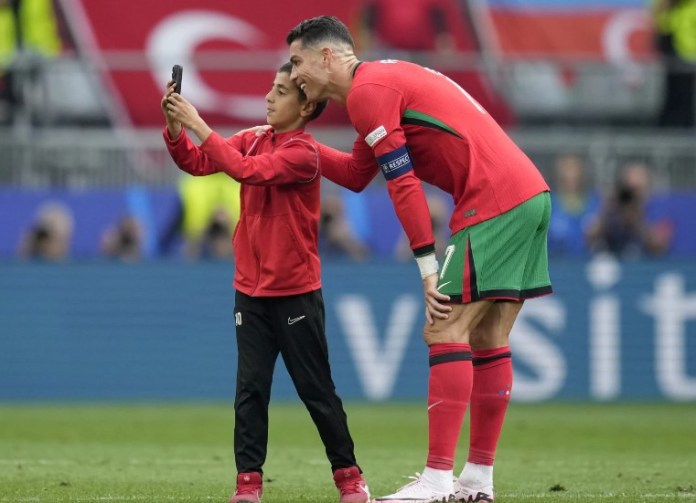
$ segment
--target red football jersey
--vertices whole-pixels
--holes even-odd
[[[348,114],[357,132],[372,149],[387,179],[387,186],[397,214],[408,236],[413,251],[427,251],[434,242],[428,208],[420,182],[425,181],[452,195],[455,208],[450,220],[451,233],[501,214],[549,188],[537,168],[495,121],[465,90],[443,74],[412,63],[392,60],[361,63],[356,70],[346,104]],[[366,176],[374,171],[366,169],[361,172]]]
[[[198,148],[184,132],[177,139],[171,140],[165,127],[164,135],[168,149],[179,168],[193,175],[205,175],[222,171],[241,183],[241,212],[234,234],[235,271],[234,288],[250,296],[287,296],[309,292],[321,288],[321,274],[318,250],[318,226],[320,211],[320,191],[319,150],[312,136],[302,130],[276,134],[269,132],[260,137],[251,132],[236,135],[226,139],[214,132]]]

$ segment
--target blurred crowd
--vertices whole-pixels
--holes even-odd
[[[592,182],[584,159],[577,154],[567,153],[556,159],[552,181],[552,216],[549,234],[549,252],[551,256],[584,257],[598,253],[607,253],[623,259],[658,257],[668,253],[675,233],[674,224],[668,216],[656,215],[650,211],[653,198],[653,185],[650,168],[645,162],[639,159],[627,161],[620,169],[613,185],[606,193],[600,193]]]
[[[677,229],[672,215],[655,210],[654,202],[656,191],[650,167],[643,159],[628,159],[620,168],[613,185],[600,191],[585,157],[568,151],[555,158],[550,179],[553,209],[548,243],[550,256],[554,258],[584,259],[599,253],[606,253],[625,260],[663,257],[669,255]],[[183,177],[178,189],[177,203],[163,226],[156,232],[134,212],[126,213],[104,229],[100,238],[99,250],[102,257],[127,262],[156,258],[184,258],[192,260],[233,260],[231,241],[239,214],[239,185],[224,174],[206,177]],[[389,207],[387,194],[382,187],[367,188],[368,194],[355,194],[326,182],[323,191],[319,233],[321,254],[325,260],[412,259],[408,243]],[[26,259],[54,261],[70,260],[75,216],[68,206],[57,201],[47,201],[38,207],[33,223],[25,230],[18,246],[18,255]],[[453,204],[440,191],[428,191],[428,199],[438,252],[442,255],[449,236],[447,216]],[[384,201],[383,206],[368,208],[367,195],[375,201]]]
[[[552,188],[553,212],[548,248],[552,257],[582,258],[605,252],[624,259],[668,256],[678,230],[671,216],[654,209],[655,185],[653,168],[642,158],[631,159],[621,166],[612,187],[599,186],[587,161],[580,152],[568,152],[558,156],[548,177]],[[231,240],[239,213],[239,185],[222,175],[196,179],[185,177],[176,189],[178,198],[168,222],[155,232],[139,212],[126,212],[103,229],[99,241],[100,256],[131,263],[154,257],[185,257],[193,260],[206,259],[233,260]],[[430,64],[457,51],[481,51],[475,35],[482,28],[469,25],[473,16],[460,14],[472,6],[456,0],[372,0],[363,3],[355,31],[359,50],[374,57],[427,58],[416,62]],[[75,50],[75,44],[60,4],[54,0],[0,0],[0,126],[14,124],[26,117],[28,101],[41,99],[37,88],[47,83],[47,63]],[[655,52],[664,68],[663,99],[653,125],[666,128],[693,128],[696,105],[696,0],[651,0]],[[374,258],[411,259],[408,244],[402,234],[391,240],[376,240],[374,236],[391,232],[399,225],[387,219],[380,224],[368,210],[365,198],[328,185],[323,196],[320,229],[320,247],[323,257],[357,260]],[[71,259],[71,246],[76,230],[74,210],[60,201],[46,201],[36,209],[32,224],[23,231],[17,247],[17,256],[31,260],[61,261]],[[436,190],[427,196],[440,252],[449,237],[447,215],[452,203]]]

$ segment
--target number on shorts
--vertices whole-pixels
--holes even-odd
[[[439,277],[441,280],[444,276],[447,268],[449,264],[455,249],[455,245],[451,244],[453,245],[448,245],[445,251],[445,256],[442,269]]]

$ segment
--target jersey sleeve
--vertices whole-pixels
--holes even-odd
[[[352,153],[350,154],[337,150],[322,144],[319,145],[321,168],[322,175],[333,182],[355,192],[360,192],[373,180],[379,170],[371,149],[359,135],[354,142]]]
[[[290,139],[271,153],[247,156],[242,155],[239,150],[231,147],[226,140],[216,133],[212,133],[201,146],[201,150],[210,160],[216,171],[224,172],[239,182],[254,185],[276,185],[311,182],[319,175],[319,150],[312,142],[297,138]]]
[[[404,99],[400,92],[389,87],[376,84],[364,84],[351,90],[346,104],[350,118],[359,134],[372,149],[377,162],[387,181],[388,191],[398,218],[409,240],[410,246],[416,256],[423,255],[434,252],[434,238],[429,210],[420,180],[415,174],[401,123],[401,118],[405,110]]]
[[[187,134],[184,127],[177,138],[171,138],[167,129],[165,126],[163,134],[166,146],[172,158],[177,166],[183,171],[195,176],[201,176],[216,173],[217,170],[211,161],[191,139]]]

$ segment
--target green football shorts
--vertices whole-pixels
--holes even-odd
[[[547,237],[551,212],[550,193],[543,192],[508,211],[498,216],[459,231],[451,237],[445,252],[438,282],[438,291],[449,296],[452,303],[469,303],[484,299],[517,301],[553,293],[548,270]]]

